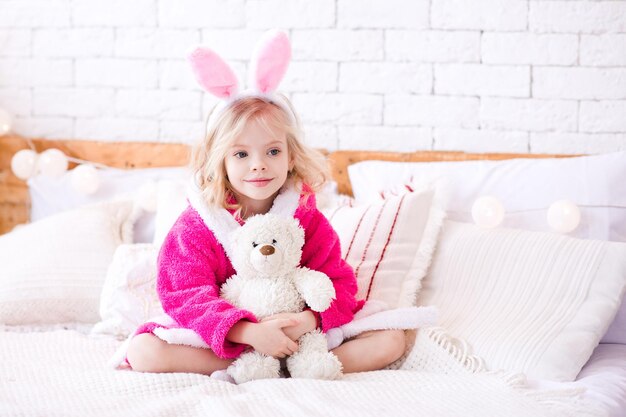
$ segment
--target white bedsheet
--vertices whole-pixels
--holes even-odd
[[[0,331],[0,417],[46,416],[98,416],[277,416],[414,416],[442,417],[461,416],[553,417],[606,415],[571,390],[552,390],[548,392],[530,390],[498,373],[458,374],[406,371],[381,371],[347,375],[340,381],[299,380],[289,379],[255,381],[238,386],[199,375],[183,373],[163,374],[146,374],[130,371],[118,371],[107,368],[104,364],[121,342],[106,337],[94,338],[76,331],[57,330],[27,333]]]
[[[560,388],[566,386],[574,388],[585,387],[584,397],[590,399],[600,406],[609,417],[626,417],[626,345],[612,344],[601,344],[595,349],[593,354],[578,376],[576,382],[566,383],[557,383],[545,381],[532,380],[528,383],[533,387],[540,389]]]

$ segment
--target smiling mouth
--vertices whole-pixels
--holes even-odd
[[[261,187],[266,185],[274,179],[270,178],[265,178],[267,179],[262,179],[244,180],[244,181],[254,186]]]

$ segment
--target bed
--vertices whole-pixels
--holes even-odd
[[[360,209],[365,202],[346,201],[348,195],[366,194],[367,189],[351,189],[359,183],[348,179],[348,165],[368,160],[446,164],[471,161],[544,160],[548,163],[568,159],[561,155],[473,154],[458,152],[430,152],[400,153],[341,151],[327,154],[337,188],[326,198],[328,216],[346,241],[355,241],[354,218],[360,219],[357,229],[366,228],[372,207],[388,207],[399,201],[395,215],[390,217],[389,240],[382,251],[408,250],[408,241],[394,242],[404,231],[413,244],[403,280],[397,283],[375,269],[372,273],[366,297],[391,297],[399,308],[417,304],[433,302],[440,307],[441,326],[406,333],[409,346],[404,356],[386,370],[348,375],[337,381],[280,379],[249,382],[238,386],[198,374],[146,374],[111,368],[106,364],[123,343],[122,321],[117,321],[116,331],[101,331],[105,303],[112,307],[129,294],[146,302],[131,307],[150,315],[156,306],[149,282],[125,283],[125,293],[114,285],[100,295],[106,276],[136,265],[138,259],[154,259],[156,245],[135,243],[124,236],[129,225],[118,228],[108,247],[110,258],[89,270],[91,288],[67,289],[76,299],[67,298],[38,307],[37,300],[8,304],[7,294],[18,294],[1,281],[13,282],[8,274],[22,269],[6,267],[28,241],[33,252],[28,268],[52,251],[57,258],[73,247],[57,242],[35,243],[27,225],[9,233],[17,225],[28,223],[36,202],[27,184],[10,174],[10,159],[17,150],[33,146],[39,151],[55,147],[76,158],[136,171],[185,165],[190,148],[183,144],[29,140],[15,136],[0,138],[0,234],[0,249],[8,250],[0,271],[0,397],[0,415],[5,416],[198,416],[207,414],[229,416],[356,416],[377,415],[412,416],[502,415],[521,416],[626,416],[626,346],[620,339],[619,307],[624,294],[622,245],[594,243],[562,237],[553,238],[539,231],[495,232],[491,246],[484,244],[486,232],[460,223],[445,223],[441,208],[435,210],[435,202],[451,196],[439,195],[426,185],[422,194],[415,192],[415,178],[411,177],[411,195],[393,192],[385,200]],[[547,354],[538,359],[539,367],[516,363],[514,353],[524,354],[526,347],[509,338],[510,323],[494,323],[473,328],[452,314],[461,312],[461,295],[451,296],[450,285],[456,281],[436,281],[456,269],[447,259],[471,258],[487,253],[500,256],[506,246],[527,244],[530,252],[541,237],[544,250],[554,247],[554,259],[562,259],[562,269],[575,256],[597,267],[573,272],[567,277],[580,283],[571,296],[586,314],[571,312],[572,321],[559,327],[583,334],[585,348],[563,352],[564,361]],[[549,328],[541,338],[555,337],[548,347],[569,346],[580,340],[571,335],[553,335],[555,327]],[[483,266],[472,264],[472,281],[485,288],[492,284]],[[105,245],[105,234],[97,245],[82,240],[75,251],[83,250],[84,258]],[[116,202],[115,217],[124,213],[126,224],[137,221],[136,213]],[[500,356],[481,335],[507,346],[508,354]],[[92,212],[80,212],[82,221],[104,222]],[[491,165],[469,166],[489,178]],[[386,215],[382,208],[371,220],[376,228]],[[30,281],[30,288],[40,288],[44,271]],[[493,317],[493,311],[472,311],[470,315],[477,323],[483,313]],[[462,221],[468,214],[448,210],[454,221]],[[68,239],[79,241],[81,230],[67,230]],[[464,299],[479,290],[471,286],[461,290]],[[574,377],[547,378],[547,371]],[[58,287],[40,290],[58,297]],[[360,178],[373,189],[376,179]],[[599,297],[586,304],[583,299],[591,294]],[[124,245],[127,257],[122,261],[119,247]],[[379,173],[390,182],[395,173]],[[569,310],[555,304],[563,317]],[[364,165],[362,171],[371,174],[372,166]],[[534,274],[541,276],[540,266],[535,265]],[[166,195],[174,195],[173,188],[165,188]],[[582,204],[596,211],[598,204]],[[502,311],[502,305],[493,304],[494,311]],[[580,361],[579,368],[565,361]],[[505,263],[503,269],[519,268]],[[385,269],[379,258],[376,268]],[[616,337],[607,339],[607,329]],[[613,303],[611,308],[595,306]],[[23,240],[12,237],[21,232]],[[526,313],[519,309],[509,315]],[[560,288],[558,294],[570,294]]]

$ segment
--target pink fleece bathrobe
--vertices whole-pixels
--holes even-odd
[[[224,209],[215,210],[208,207],[200,197],[196,189],[189,194],[190,205],[180,216],[165,239],[158,258],[158,273],[157,290],[164,310],[171,319],[171,324],[148,322],[138,328],[135,334],[151,332],[158,327],[179,327],[194,330],[218,357],[235,359],[247,346],[226,340],[227,333],[239,320],[258,321],[251,312],[236,307],[219,297],[220,286],[235,273],[228,256],[230,250],[229,233],[241,224],[234,217],[232,213]],[[298,193],[293,185],[288,183],[276,198],[270,212],[296,217],[305,232],[305,240],[300,265],[328,274],[336,290],[336,298],[328,309],[320,314],[321,327],[323,331],[340,326],[351,321],[355,312],[363,305],[355,299],[357,284],[353,270],[341,257],[339,238],[327,220],[316,207],[314,195],[306,198]]]

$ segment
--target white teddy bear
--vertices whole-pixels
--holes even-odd
[[[250,311],[259,319],[279,313],[300,313],[307,305],[314,311],[321,312],[327,309],[335,297],[335,290],[328,275],[299,266],[304,241],[304,232],[296,219],[280,217],[273,214],[251,216],[243,226],[235,231],[232,237],[233,251],[231,262],[237,273],[228,279],[221,287],[221,296],[236,306]],[[325,335],[317,329],[298,338],[299,350],[285,360],[291,377],[300,378],[335,379],[341,376],[341,363],[333,353],[328,351]],[[266,378],[278,378],[280,374],[280,360],[254,351],[244,353],[225,370],[237,383]]]

